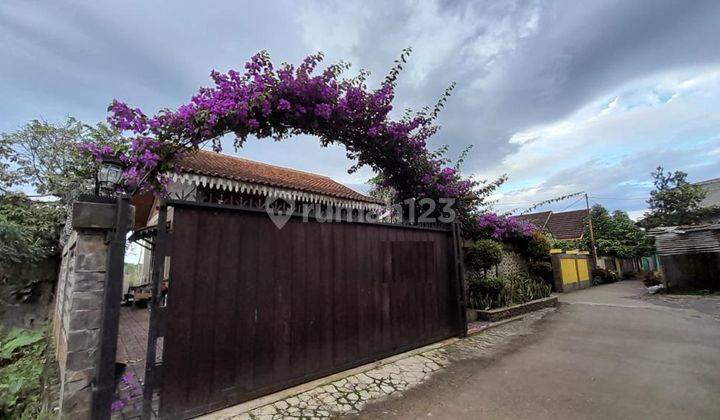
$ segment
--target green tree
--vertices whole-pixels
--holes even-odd
[[[622,245],[621,250],[623,252],[618,252],[618,256],[623,257],[639,257],[651,254],[654,250],[653,240],[648,236],[644,230],[639,227],[624,211],[616,210],[612,215],[615,228],[615,232],[616,236]]]
[[[704,213],[699,204],[706,197],[706,192],[699,186],[693,185],[687,182],[687,173],[679,171],[665,173],[662,166],[658,166],[652,174],[655,189],[650,192],[650,197],[647,201],[649,208],[642,223],[644,227],[649,228],[661,226],[671,226],[697,223]]]
[[[612,256],[622,258],[628,258],[639,257],[651,253],[653,248],[652,241],[643,230],[638,227],[629,217],[624,211],[616,210],[611,214],[602,206],[597,204],[591,209],[591,214],[596,245],[599,255]],[[584,237],[589,238],[588,233]]]
[[[70,116],[64,122],[56,124],[34,119],[15,132],[0,134],[0,213],[6,234],[15,238],[12,242],[18,245],[17,252],[30,256],[30,252],[20,252],[22,242],[19,238],[27,238],[31,243],[36,244],[41,253],[46,255],[56,252],[60,231],[58,227],[64,220],[69,205],[80,194],[93,190],[97,163],[80,152],[78,148],[79,143],[120,144],[123,139],[118,132],[102,123],[92,126],[83,123]],[[38,196],[45,197],[42,201],[32,200]],[[34,191],[28,196],[24,194],[28,190]]]
[[[34,279],[10,278],[16,270],[9,270],[12,266],[33,263],[59,252],[60,234],[70,205],[78,195],[93,190],[96,162],[80,153],[77,145],[82,142],[93,142],[98,144],[119,143],[121,139],[119,134],[102,123],[95,126],[89,126],[69,116],[64,122],[57,124],[36,120],[31,121],[18,131],[0,134],[0,264],[1,286],[0,301],[5,298],[5,288],[16,289],[34,283]]]
[[[33,119],[18,131],[0,134],[0,185],[5,193],[23,188],[31,188],[37,195],[57,197],[63,204],[70,204],[79,194],[93,190],[96,163],[81,153],[78,148],[79,143],[89,143],[117,145],[121,143],[122,137],[117,131],[102,123],[92,126],[83,123],[69,116],[64,122],[56,124]]]
[[[8,302],[31,295],[36,286],[40,284],[41,280],[31,276],[32,270],[22,270],[23,266],[31,265],[59,253],[59,237],[65,218],[65,207],[58,202],[40,202],[31,200],[24,195],[12,194],[0,195],[0,307]]]
[[[13,186],[19,181],[20,175],[17,171],[13,170],[13,160],[14,152],[11,139],[4,136],[0,136],[0,194],[8,193]]]
[[[17,223],[7,219],[5,215],[0,214],[0,271],[4,271],[6,267],[16,264],[27,262],[32,262],[38,259],[42,252],[36,241],[32,237],[27,229]]]
[[[61,229],[65,219],[66,212],[64,206],[58,202],[50,202],[34,201],[21,194],[5,194],[0,197],[0,223],[5,225],[8,233],[15,231],[20,233],[15,243],[19,244],[18,252],[27,255],[26,259],[17,262],[31,262],[36,259],[59,252],[58,241]],[[25,238],[31,246],[27,247],[21,245],[20,238]],[[28,252],[19,252],[24,247]],[[31,248],[35,252],[29,252]]]

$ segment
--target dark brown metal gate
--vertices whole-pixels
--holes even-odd
[[[171,201],[163,203],[154,254],[154,278],[156,293],[152,308],[146,382],[146,403],[154,391],[159,394],[159,412],[161,418],[184,418],[215,410],[450,337],[464,335],[466,331],[459,259],[459,240],[456,227],[447,230],[379,224],[304,222],[294,217],[279,231],[265,212],[206,204]],[[162,279],[168,279],[169,292],[164,302],[159,292]]]

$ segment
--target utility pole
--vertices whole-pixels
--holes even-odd
[[[597,261],[598,263],[597,255],[597,251],[595,243],[591,212],[589,204],[589,201],[587,193],[584,193],[586,203],[586,207],[588,216],[589,230],[590,238],[591,250],[593,257],[595,267],[597,267]]]

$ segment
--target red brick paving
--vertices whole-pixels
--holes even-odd
[[[126,307],[122,307],[121,311],[118,342],[116,361],[128,364],[127,365],[126,373],[134,373],[141,381],[144,379],[145,359],[147,348],[147,344],[149,321],[150,314],[148,309]]]
[[[113,418],[120,419],[134,419],[140,417],[142,406],[142,386],[144,382],[145,365],[150,311],[146,308],[121,307],[116,361],[127,365],[123,378],[118,385],[118,394],[122,403],[122,407],[113,412]]]

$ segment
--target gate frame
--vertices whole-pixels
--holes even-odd
[[[163,273],[164,259],[166,253],[168,229],[167,212],[167,200],[164,199],[160,201],[156,237],[153,243],[151,265],[151,279],[152,297],[150,301],[150,315],[146,353],[146,359],[145,378],[143,386],[143,402],[142,419],[151,419],[153,411],[153,397],[158,386],[162,366],[162,362],[157,363],[157,346],[158,338],[164,336],[164,319],[160,302],[160,284]]]
[[[160,306],[162,298],[160,288],[165,269],[165,258],[168,251],[167,239],[173,227],[167,216],[169,207],[191,207],[224,211],[235,211],[261,213],[267,215],[267,210],[264,208],[196,202],[176,199],[160,199],[157,228],[152,250],[151,275],[152,297],[150,304],[150,318],[148,332],[145,375],[143,387],[143,400],[142,419],[151,419],[153,414],[153,403],[155,392],[158,391],[158,401],[162,397],[160,387],[163,363],[157,361],[157,351],[159,339],[164,343],[165,323],[166,322],[164,308]],[[429,225],[386,223],[346,220],[327,222],[330,223],[345,223],[405,229],[430,230],[448,234],[452,256],[450,282],[454,289],[458,309],[457,324],[458,337],[463,338],[467,336],[466,290],[465,285],[461,227],[459,222],[455,221],[450,224],[443,224],[445,228]],[[303,214],[295,209],[289,218],[302,218]],[[157,418],[160,416],[158,404]],[[415,347],[401,351],[408,351]]]

